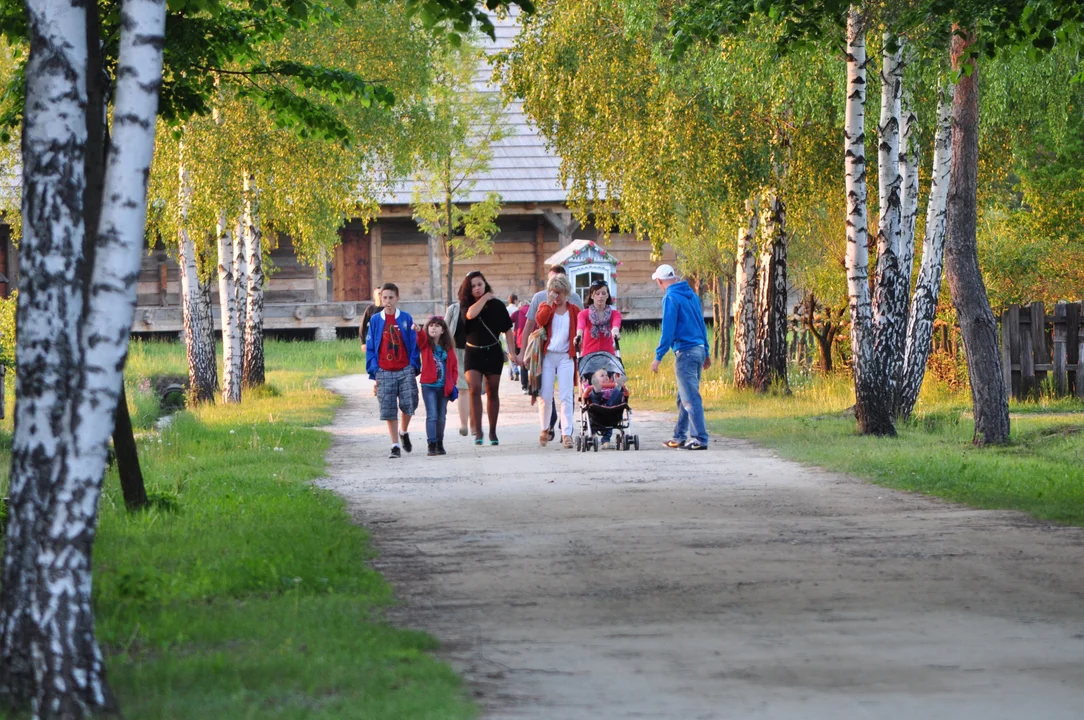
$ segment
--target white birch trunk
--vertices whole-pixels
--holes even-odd
[[[240,354],[234,371],[237,377],[242,378],[242,372],[245,337],[245,327],[247,323],[247,285],[248,281],[247,264],[245,257],[244,229],[242,220],[240,217],[235,221],[233,251],[233,270],[235,282],[235,303],[238,322],[238,331]]]
[[[236,298],[236,285],[234,275],[234,245],[232,232],[228,227],[225,212],[220,212],[217,229],[218,239],[217,248],[220,309],[223,344],[222,398],[224,403],[239,402],[241,398],[241,381],[240,370],[243,349],[240,340],[240,323]]]
[[[258,193],[252,174],[246,172],[244,178],[244,211],[243,216],[247,277],[246,320],[242,380],[243,385],[247,387],[262,385],[265,381],[265,374],[263,340],[263,293],[264,277],[262,267],[262,242],[257,203]]]
[[[948,82],[939,89],[930,192],[928,201],[921,266],[911,302],[902,374],[897,393],[896,414],[903,418],[909,417],[918,398],[931,348],[933,329],[942,280],[947,222],[947,206],[952,149],[952,112],[954,85]]]
[[[879,196],[880,206],[877,241],[878,252],[872,311],[874,339],[872,364],[875,387],[884,388],[874,396],[877,402],[885,402],[889,413],[893,411],[897,374],[902,364],[903,348],[907,320],[906,313],[909,285],[905,285],[900,261],[902,224],[902,184],[900,146],[901,129],[902,61],[902,40],[887,33],[883,36],[881,83],[882,90],[878,150]],[[890,49],[895,41],[896,49]]]
[[[70,414],[80,362],[78,331],[82,314],[80,263],[84,233],[82,201],[86,182],[83,159],[86,136],[86,72],[85,14],[80,4],[31,0],[26,3],[30,53],[25,71],[26,96],[22,143],[22,191],[23,235],[20,247],[20,290],[18,298],[14,427],[12,442],[8,514],[0,604],[0,701],[25,711],[38,696],[37,677],[45,668],[43,661],[52,648],[41,646],[40,615],[34,608],[42,588],[38,559],[41,528],[53,490],[64,478],[66,451],[74,444]]]
[[[845,164],[847,245],[846,264],[851,325],[852,359],[856,398],[856,414],[861,432],[868,434],[893,434],[890,409],[883,406],[882,398],[887,388],[877,386],[879,380],[874,365],[872,314],[869,280],[867,182],[865,151],[866,66],[868,62],[865,40],[865,18],[858,6],[850,6],[847,22],[847,86],[845,124]]]
[[[910,291],[913,273],[916,236],[916,225],[919,197],[919,144],[913,136],[919,119],[913,109],[913,101],[911,92],[904,88],[901,94],[899,167],[901,179],[901,200],[900,259],[900,267],[905,287]]]
[[[206,310],[199,275],[195,245],[186,226],[192,191],[183,159],[183,144],[181,150],[182,158],[179,168],[179,208],[180,220],[178,234],[178,260],[182,300],[182,314],[189,374],[189,400],[194,404],[214,402],[217,384],[215,355],[213,342],[208,348],[206,323],[209,314]]]
[[[785,206],[777,192],[771,189],[764,194],[760,226],[762,241],[758,277],[757,304],[756,318],[757,324],[753,383],[758,392],[767,392],[775,383],[787,386],[787,345],[786,340],[789,316],[787,302],[787,251],[788,241],[785,222]]]
[[[756,346],[756,301],[757,279],[756,253],[757,209],[755,200],[746,201],[747,223],[739,228],[737,258],[735,273],[736,287],[734,338],[734,386],[740,388],[751,387],[753,382]]]
[[[91,556],[108,441],[121,389],[121,374],[134,313],[146,210],[146,183],[152,159],[164,37],[165,1],[127,0],[122,4],[113,136],[108,156],[93,268],[80,268],[83,240],[83,161],[86,138],[86,16],[81,6],[31,1],[27,3],[32,52],[27,67],[26,113],[23,136],[23,276],[19,307],[16,429],[13,438],[10,509],[0,613],[0,700],[18,709],[30,701],[32,715],[43,718],[82,718],[117,709],[106,682],[103,660],[95,638],[91,591]],[[33,628],[28,638],[18,631],[28,611]],[[27,655],[31,659],[32,679],[25,676]],[[81,307],[85,285],[87,306]]]

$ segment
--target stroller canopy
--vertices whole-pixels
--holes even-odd
[[[619,358],[610,353],[604,352],[594,352],[583,356],[580,360],[579,367],[579,371],[582,376],[586,378],[598,370],[605,370],[612,374],[617,373],[622,375],[626,375],[625,369]]]

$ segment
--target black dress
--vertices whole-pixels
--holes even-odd
[[[504,362],[504,352],[499,342],[500,335],[512,328],[512,321],[503,302],[493,297],[483,308],[479,316],[473,319],[466,319],[466,308],[462,309],[463,314],[458,325],[456,335],[457,346],[462,342],[465,346],[465,359],[463,372],[474,370],[486,375],[498,375],[502,373]]]

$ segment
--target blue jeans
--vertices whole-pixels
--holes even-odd
[[[684,441],[687,437],[704,445],[708,445],[708,436],[702,400],[699,387],[707,350],[703,346],[675,352],[675,367],[678,393],[677,404],[678,416],[673,435],[674,440]]]
[[[422,397],[426,410],[426,431],[428,443],[443,442],[445,430],[448,400],[443,386],[433,386],[423,385],[421,389]]]

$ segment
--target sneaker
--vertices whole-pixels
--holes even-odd
[[[672,439],[662,443],[665,447],[673,449],[678,449],[685,448],[686,444],[686,441],[676,439]]]
[[[401,452],[400,447],[396,445],[392,447],[389,458],[393,459],[397,459],[401,458]]]
[[[698,440],[693,440],[684,445],[684,449],[689,450],[707,450],[708,448],[706,444],[701,444]]]
[[[403,450],[408,453],[412,452],[412,444],[408,433],[404,432],[400,434],[400,438]]]
[[[572,437],[569,435],[564,435],[562,441],[564,447],[568,449],[573,449],[573,444]]]
[[[437,449],[437,442],[429,442],[427,450],[427,456],[435,456],[438,454]]]
[[[447,454],[442,440],[438,440],[436,443],[436,455],[445,455]]]

